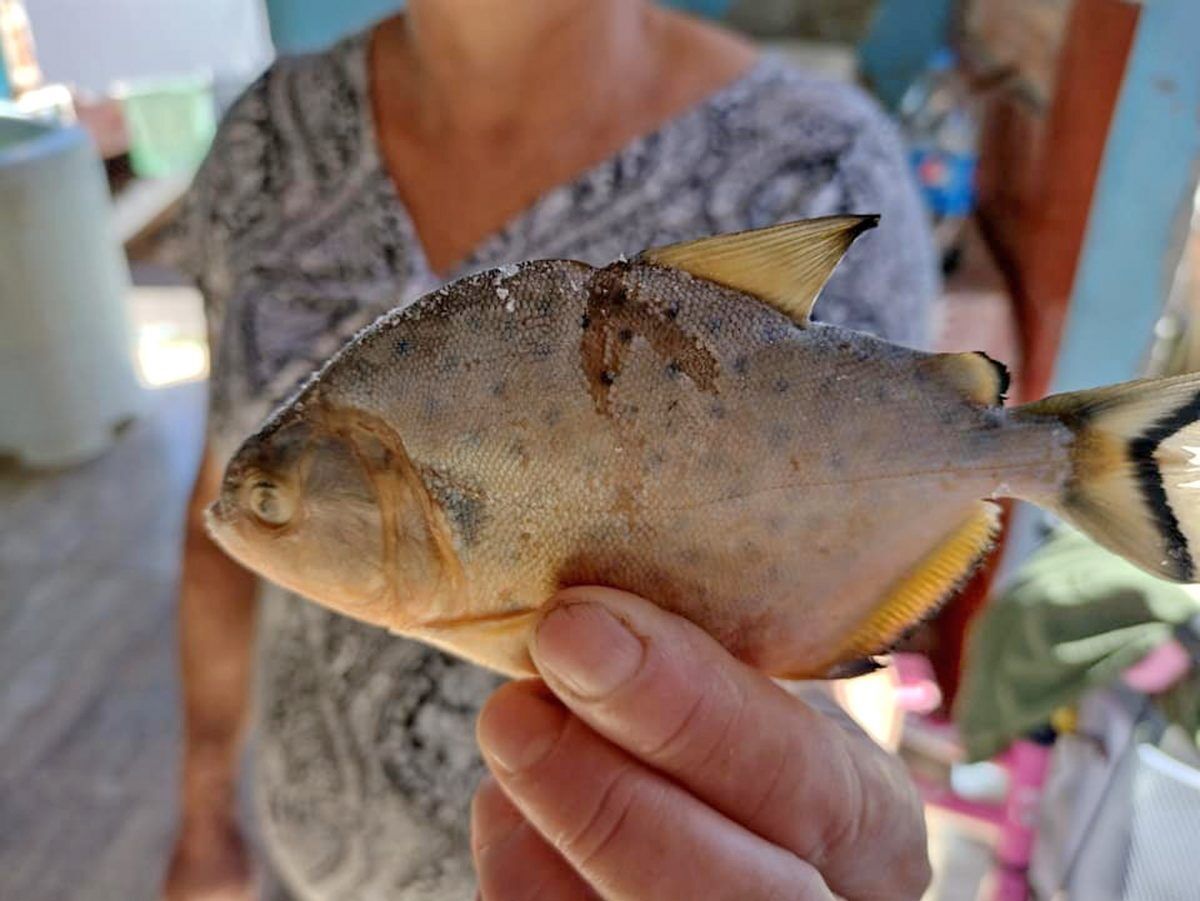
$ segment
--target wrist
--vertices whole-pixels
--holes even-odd
[[[196,819],[200,825],[231,820],[235,801],[237,778],[236,753],[232,750],[188,743],[185,748],[182,761],[181,782],[182,815],[186,825],[188,820]]]

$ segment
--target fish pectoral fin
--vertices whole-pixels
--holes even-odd
[[[639,260],[688,272],[692,275],[756,297],[790,318],[799,326],[807,325],[813,305],[820,291],[856,237],[879,223],[878,215],[843,215],[789,222],[766,228],[722,235],[645,250]]]
[[[969,402],[982,406],[997,406],[1002,404],[1010,384],[1010,377],[1007,367],[982,352],[935,354],[922,362],[919,367],[923,373],[930,375],[959,392]]]
[[[928,616],[965,582],[992,546],[999,519],[999,506],[983,500],[964,523],[944,538],[940,544],[891,586],[878,606],[852,633],[821,670],[826,673],[833,671],[841,664],[886,652],[913,626]]]
[[[503,613],[431,621],[406,628],[402,633],[433,645],[475,663],[514,678],[525,678],[538,675],[528,652],[529,641],[541,611],[539,607]]]

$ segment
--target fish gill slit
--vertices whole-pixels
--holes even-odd
[[[453,597],[461,596],[465,581],[464,569],[455,549],[448,525],[439,513],[436,505],[400,437],[395,430],[374,416],[360,411],[327,412],[328,427],[350,446],[375,495],[380,514],[382,566],[393,612],[401,611],[411,599],[404,596],[397,562],[400,551],[399,506],[409,499],[418,504],[422,526],[439,565],[439,577],[449,583],[445,587]],[[390,454],[385,468],[378,466],[364,452],[358,437],[364,433],[370,435]]]

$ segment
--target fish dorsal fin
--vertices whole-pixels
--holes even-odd
[[[692,275],[756,297],[788,316],[798,325],[806,326],[817,295],[850,245],[858,235],[878,224],[878,215],[844,215],[795,221],[760,229],[716,236],[647,250],[638,258],[648,262],[685,271]]]

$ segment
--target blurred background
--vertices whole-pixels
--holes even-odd
[[[178,205],[226,107],[277,54],[315,51],[401,7],[395,0],[0,0],[0,584],[0,899],[156,898],[174,827],[178,709],[174,633],[181,517],[201,440],[208,356],[201,296],[166,261]],[[1200,5],[1193,0],[715,0],[672,4],[725,22],[802,67],[866,86],[897,119],[932,219],[945,278],[938,343],[942,350],[980,349],[1009,364],[1015,376],[1010,400],[1194,367],[1200,350],[1200,255],[1195,196],[1200,160]],[[880,673],[838,685],[838,696],[881,741],[905,756],[927,799],[937,877],[929,898],[1194,898],[1200,843],[1165,845],[1146,836],[1200,834],[1200,699],[1194,602],[1184,589],[1161,589],[1123,571],[1076,585],[1072,598],[1111,600],[1104,616],[1080,613],[1054,586],[1069,573],[1097,574],[1108,562],[1029,511],[1008,509],[1006,535],[989,566]]]

